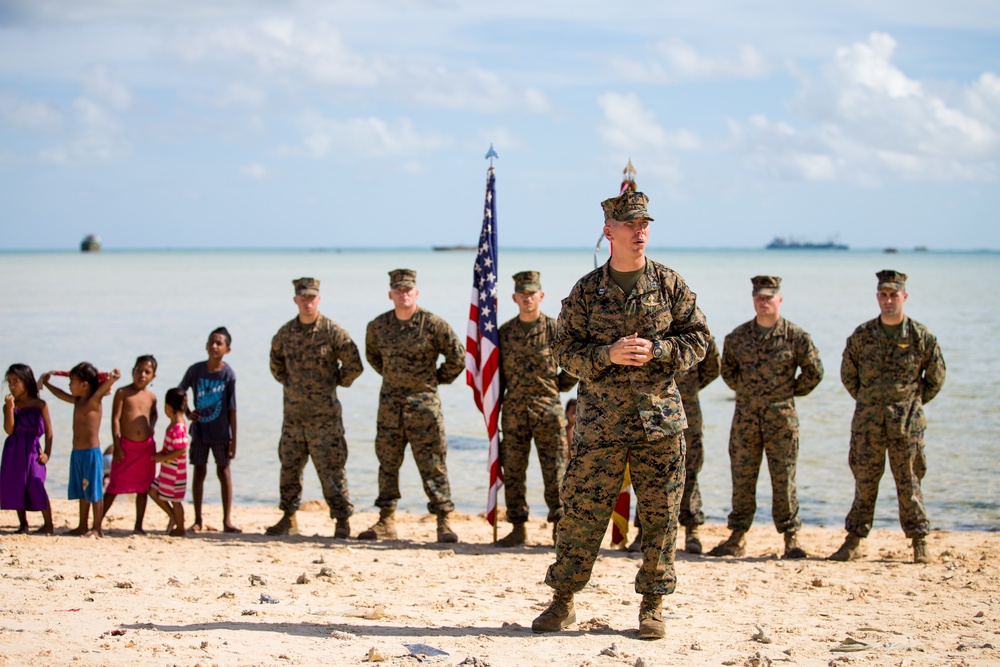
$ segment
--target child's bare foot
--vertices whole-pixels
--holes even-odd
[[[186,537],[186,533],[185,528],[181,527],[170,531],[168,536],[182,537]]]
[[[168,534],[175,529],[176,525],[173,519],[171,518],[168,523],[165,530]]]
[[[83,537],[88,537],[103,538],[104,536],[103,530],[99,528],[95,528],[83,534]]]
[[[196,521],[187,529],[193,532],[198,533],[203,531],[204,527],[201,521]],[[170,522],[173,524],[173,521]]]
[[[82,536],[88,533],[88,528],[84,526],[78,526],[78,527],[63,534],[70,536]]]
[[[241,529],[231,524],[225,524],[224,529],[224,533],[242,533]]]
[[[33,531],[34,534],[50,535],[54,535],[54,528],[52,524],[46,524]]]
[[[133,534],[138,535],[146,535],[146,531],[141,527],[137,527],[133,529]]]
[[[27,534],[29,531],[29,526],[26,524],[21,524],[16,532],[16,534]]]

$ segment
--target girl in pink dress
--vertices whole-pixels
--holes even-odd
[[[14,364],[7,370],[6,379],[10,393],[6,395],[3,409],[4,417],[4,430],[7,435],[0,462],[0,509],[12,509],[17,511],[19,522],[18,533],[28,533],[27,511],[42,511],[44,525],[35,532],[53,534],[53,524],[49,500],[44,485],[46,477],[46,464],[51,452],[53,440],[48,408],[45,402],[38,398],[38,388],[32,370],[25,364]],[[44,432],[45,438],[45,450],[41,452],[40,439]]]
[[[171,420],[164,439],[164,448],[153,457],[155,462],[160,463],[160,471],[149,490],[149,497],[171,517],[167,529],[170,536],[185,536],[183,500],[186,492],[187,470],[187,426],[185,416],[187,411],[186,392],[177,388],[169,390],[165,396],[165,414]]]

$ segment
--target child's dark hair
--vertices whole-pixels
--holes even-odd
[[[571,407],[575,408],[577,406],[578,400],[578,399],[574,397],[569,399],[566,404],[566,411],[568,411]]]
[[[136,358],[135,365],[134,363],[133,369],[137,368],[143,364],[147,362],[151,364],[154,374],[156,372],[158,365],[157,361],[153,355],[148,354],[146,355],[142,355]]]
[[[164,401],[166,405],[170,407],[174,410],[182,414],[186,413],[187,403],[187,392],[179,388],[172,388],[166,392]]]
[[[218,334],[222,335],[226,339],[227,347],[231,347],[232,338],[229,332],[226,327],[220,326],[213,330],[210,334],[209,339],[213,335]]]
[[[5,379],[9,376],[13,375],[21,381],[25,387],[27,394],[32,398],[38,398],[38,388],[37,383],[31,368],[25,364],[15,363],[8,368],[5,375]]]
[[[90,362],[81,362],[72,368],[69,372],[69,376],[77,379],[90,385],[90,395],[92,396],[97,390],[100,384],[98,377],[98,371]]]

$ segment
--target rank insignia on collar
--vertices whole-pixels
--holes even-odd
[[[601,287],[602,288],[599,288],[597,292],[599,296],[600,295],[603,296],[605,292],[605,288]]]
[[[909,347],[909,343],[897,343],[897,346],[901,349],[906,349]]]

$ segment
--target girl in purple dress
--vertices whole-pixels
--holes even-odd
[[[4,417],[4,430],[7,435],[0,461],[0,509],[12,509],[17,511],[19,522],[18,533],[28,533],[27,511],[42,511],[44,524],[36,533],[53,534],[53,525],[50,504],[44,485],[46,477],[46,464],[50,455],[53,441],[49,413],[46,403],[38,397],[38,388],[32,370],[25,364],[14,364],[6,371],[6,379],[10,393],[6,395],[3,409]],[[40,439],[43,432],[45,436],[45,450],[41,452]]]

